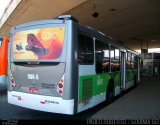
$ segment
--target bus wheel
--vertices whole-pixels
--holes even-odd
[[[108,104],[112,102],[114,97],[114,86],[112,82],[109,82],[106,93],[106,103]]]

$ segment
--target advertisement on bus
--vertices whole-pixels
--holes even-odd
[[[50,28],[47,28],[31,30],[19,31],[21,32],[16,32],[13,38],[13,54],[14,60],[36,60],[53,59],[51,60],[56,59],[60,57],[62,52],[64,41],[64,36],[65,28],[63,27],[54,27]]]

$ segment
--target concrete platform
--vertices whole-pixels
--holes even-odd
[[[160,119],[160,77],[143,77],[139,87],[133,89],[121,97],[119,98],[111,104],[107,106],[100,110],[91,117],[91,118],[108,119]]]
[[[5,86],[0,86],[0,119],[16,119],[20,120],[24,119],[31,120],[43,120],[50,119],[48,120],[67,119],[83,120],[90,119],[109,119],[113,120],[115,119],[119,120],[130,119],[160,119],[160,77],[143,77],[141,82],[139,86],[128,91],[127,93],[123,94],[119,97],[112,103],[108,105],[107,106],[103,103],[93,108],[75,115],[73,116],[64,115],[37,111],[24,108],[12,105],[7,103],[7,94],[6,90],[7,90]]]

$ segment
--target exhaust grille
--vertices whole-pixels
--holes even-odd
[[[93,84],[92,86],[93,80],[92,78],[86,78],[82,80],[82,101],[85,101],[91,98],[92,97],[92,93],[93,87],[92,88]]]

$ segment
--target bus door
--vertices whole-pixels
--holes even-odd
[[[121,76],[121,81],[120,86],[121,90],[124,90],[125,88],[125,73],[126,68],[125,64],[126,66],[125,62],[126,63],[125,59],[126,61],[125,57],[126,58],[125,54],[127,53],[121,51],[120,54],[121,55],[120,60],[121,64],[120,62]]]

